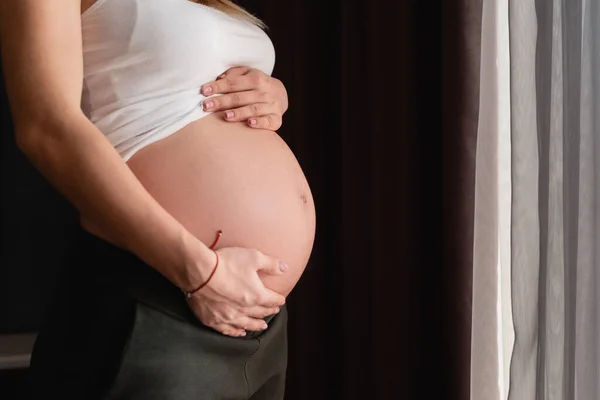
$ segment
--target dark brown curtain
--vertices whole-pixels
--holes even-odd
[[[311,185],[316,204],[318,222],[315,246],[307,271],[290,297],[290,356],[286,399],[469,399],[470,318],[473,178],[477,117],[479,38],[481,0],[446,0],[442,3],[405,0],[392,2],[347,0],[313,1],[288,0],[284,1],[250,0],[239,2],[265,20],[278,53],[274,75],[285,83],[291,102],[280,133],[294,151]],[[42,315],[45,295],[51,291],[42,282],[52,282],[52,269],[58,269],[70,228],[60,227],[61,215],[69,215],[68,209],[15,152],[12,140],[3,137],[2,162],[2,249],[14,247],[3,259],[2,286],[1,310],[11,316],[0,330],[6,332],[35,330]],[[22,254],[35,246],[42,240],[47,253]],[[40,197],[27,195],[32,192],[55,199],[40,209]],[[17,166],[18,174],[28,181],[4,171],[8,165]],[[34,286],[34,293],[24,298],[19,293]],[[48,215],[50,205],[62,211]]]
[[[447,0],[442,3],[407,0],[394,2],[374,1],[246,1],[246,5],[266,20],[279,53],[274,75],[285,81],[290,92],[291,106],[281,133],[297,155],[312,186],[317,205],[318,223],[317,238],[310,266],[290,300],[290,358],[288,388],[288,399],[324,398],[361,399],[469,399],[474,164],[477,127],[481,14],[482,0]]]

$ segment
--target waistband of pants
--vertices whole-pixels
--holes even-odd
[[[66,267],[63,272],[70,290],[83,296],[87,296],[95,290],[114,290],[123,293],[136,300],[178,319],[183,320],[195,325],[203,325],[193,313],[187,303],[185,296],[178,287],[173,284],[165,277],[134,254],[118,247],[88,232],[79,226],[67,257]],[[247,331],[247,338],[255,337],[263,331]],[[276,315],[271,315],[263,318],[268,325]]]
[[[82,296],[90,296],[97,290],[114,290],[122,292],[136,300],[179,319],[195,324],[202,324],[189,308],[184,294],[165,277],[134,254],[118,247],[78,227],[75,237],[68,252],[66,265],[63,271],[63,282],[67,284],[70,291],[74,294],[78,293]],[[268,323],[275,316],[268,316],[263,319]]]

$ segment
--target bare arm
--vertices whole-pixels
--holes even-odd
[[[84,115],[80,107],[83,76],[80,0],[1,0],[0,5],[0,46],[7,91],[14,121],[17,144],[33,165],[96,228],[94,233],[108,241],[132,252],[153,267],[180,288],[190,290],[206,279],[215,260],[213,253],[190,233],[153,199],[105,137]]]

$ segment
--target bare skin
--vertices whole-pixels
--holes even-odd
[[[128,162],[130,168],[152,196],[191,233],[207,245],[211,243],[217,230],[222,229],[225,233],[219,241],[217,248],[236,247],[255,249],[284,261],[289,268],[285,274],[275,275],[264,273],[258,274],[265,287],[286,296],[291,292],[306,266],[313,244],[315,225],[315,209],[309,186],[295,158],[285,143],[273,132],[281,126],[282,115],[288,107],[287,94],[281,82],[259,71],[239,66],[226,71],[215,80],[202,86],[202,93],[207,97],[218,93],[226,95],[207,98],[203,103],[204,110],[216,112],[191,124],[167,138],[146,147],[134,155]],[[216,325],[220,318],[214,313],[200,307],[210,302],[200,295],[196,302],[191,301],[191,308],[199,310],[199,319],[209,326]],[[255,327],[263,322],[239,315],[237,329],[223,331],[237,335],[243,334],[239,327]],[[89,226],[88,221],[83,221],[84,226]],[[95,1],[87,1],[89,7]]]
[[[189,231],[210,246],[218,229],[225,231],[216,248],[235,246],[258,249],[285,262],[290,268],[282,275],[260,275],[265,287],[287,296],[295,285],[306,266],[312,248],[315,226],[315,213],[310,189],[296,159],[283,140],[273,131],[254,130],[242,123],[227,123],[217,113],[205,117],[188,125],[177,133],[146,147],[134,155],[128,163],[133,172],[155,199]]]
[[[0,35],[3,67],[18,146],[43,176],[77,208],[90,231],[106,240],[135,254],[180,288],[190,290],[206,280],[215,265],[215,255],[200,238],[205,230],[214,233],[214,227],[206,228],[194,225],[191,217],[171,215],[180,212],[178,201],[166,198],[155,175],[152,184],[136,175],[146,159],[164,157],[169,148],[181,148],[184,139],[194,136],[208,140],[201,144],[209,146],[215,134],[209,128],[212,116],[207,117],[173,135],[172,139],[143,150],[126,164],[104,136],[83,114],[80,108],[83,73],[80,21],[81,5],[79,0],[4,0],[0,5]],[[243,333],[243,329],[259,329],[260,318],[276,311],[277,307],[285,302],[285,296],[264,286],[272,284],[265,276],[297,275],[304,267],[301,262],[303,250],[290,251],[283,247],[280,253],[295,258],[294,267],[282,268],[281,260],[254,248],[242,247],[232,242],[218,250],[221,260],[218,272],[207,286],[190,301],[190,306],[201,321],[223,333],[235,336]],[[286,164],[274,166],[288,171],[254,183],[269,182],[281,183],[281,177],[287,175],[295,190],[292,197],[290,186],[285,189],[287,196],[296,200],[278,208],[293,213],[310,217],[310,203],[303,202],[309,193],[302,187],[303,178],[289,151],[273,132],[262,131],[247,124],[220,122],[253,133],[257,138],[257,145],[276,152],[264,155],[264,160],[287,159]],[[241,231],[248,235],[248,226],[216,218],[213,223],[228,225],[229,232]],[[300,245],[306,248],[312,246],[312,236],[303,219]],[[298,278],[286,280],[273,279],[273,286],[283,290]],[[257,227],[257,245],[276,246],[276,240],[269,245]],[[278,229],[294,233],[294,228],[289,226]],[[272,195],[279,196],[277,187],[271,187]],[[267,231],[271,236],[275,230],[273,223]],[[236,176],[236,171],[230,170],[226,176]],[[195,172],[207,174],[193,166]],[[263,119],[273,122],[273,116]],[[173,175],[171,180],[183,175]],[[227,215],[221,207],[220,214]],[[168,211],[161,203],[168,204]]]

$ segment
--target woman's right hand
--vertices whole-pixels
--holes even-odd
[[[268,274],[277,275],[283,274],[287,268],[286,264],[257,250],[238,247],[226,247],[215,250],[219,257],[219,265],[213,277],[206,286],[192,295],[188,300],[188,304],[193,312],[203,324],[212,328],[226,335],[236,337],[244,336],[246,330],[257,331],[266,329],[265,322],[262,318],[279,312],[279,306],[285,305],[285,297],[265,287],[258,274],[258,270]]]

